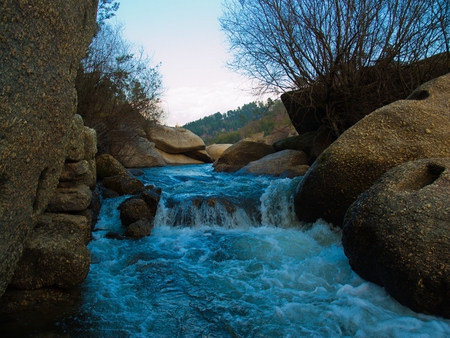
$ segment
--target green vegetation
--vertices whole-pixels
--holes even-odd
[[[207,145],[215,143],[235,143],[242,139],[261,132],[266,136],[278,131],[282,132],[287,132],[291,130],[292,126],[283,104],[278,100],[274,101],[270,99],[265,103],[261,102],[252,102],[222,114],[218,112],[195,121],[185,124],[183,127],[193,132],[201,137]]]

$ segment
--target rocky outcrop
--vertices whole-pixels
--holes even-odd
[[[166,164],[174,165],[195,164],[202,164],[206,162],[199,160],[198,160],[191,157],[187,156],[184,154],[170,154],[158,149],[156,149],[156,150],[164,160]]]
[[[176,154],[185,153],[198,150],[205,150],[205,145],[202,139],[187,129],[181,128],[174,128],[158,125],[156,126],[152,126],[146,130],[147,136],[150,141],[155,143],[157,148],[169,154]]]
[[[246,165],[252,161],[255,161],[275,152],[275,150],[272,146],[262,143],[243,140],[231,146],[225,150],[219,158],[215,161],[213,165],[215,168],[214,170],[218,172],[234,172],[242,168]]]
[[[450,318],[450,268],[448,261],[450,254],[450,165],[450,159],[425,159],[403,164],[390,170],[374,185],[356,199],[347,212],[344,223],[342,240],[345,252],[353,269],[362,277],[370,281],[381,285],[398,301],[416,311]]]
[[[287,149],[287,150],[280,151],[266,156],[256,161],[251,162],[238,171],[238,173],[266,174],[275,176],[279,176],[283,172],[285,171],[301,165],[307,165],[308,161],[308,158],[304,151],[291,150]]]
[[[321,218],[337,226],[341,226],[346,211],[350,205],[361,193],[370,188],[382,174],[391,168],[405,162],[417,159],[433,157],[450,157],[450,100],[450,75],[445,75],[420,86],[405,100],[398,101],[379,109],[368,115],[343,134],[319,156],[301,182],[295,195],[295,209],[299,219],[303,221],[311,222]]]
[[[2,3],[2,22],[0,30],[1,57],[0,76],[0,154],[0,296],[12,277],[22,252],[23,246],[35,224],[36,220],[46,207],[47,203],[58,183],[66,155],[71,120],[76,110],[76,93],[74,87],[74,81],[78,65],[86,50],[94,32],[97,3],[93,1],[54,0],[42,2],[32,1],[27,4],[15,1]]]
[[[70,136],[68,145],[66,162],[57,187],[49,201],[47,208],[47,212],[37,217],[37,223],[30,235],[25,242],[23,252],[10,285],[15,288],[27,290],[48,287],[68,288],[82,282],[89,272],[90,255],[86,245],[90,242],[93,216],[90,209],[93,194],[90,187],[84,183],[94,186],[91,181],[96,181],[96,174],[91,172],[91,168],[95,169],[95,162],[94,158],[96,151],[95,133],[89,128],[84,127],[83,121],[79,115],[75,115],[72,121]]]
[[[206,151],[211,159],[214,161],[218,159],[226,149],[233,145],[231,144],[213,144],[206,147]]]
[[[82,282],[89,272],[90,259],[90,255],[84,240],[87,237],[79,227],[68,222],[54,222],[46,220],[42,222],[38,219],[38,224],[33,230],[31,235],[24,244],[25,249],[16,269],[14,276],[10,285],[16,288],[23,289],[36,289],[44,287],[54,286],[64,288],[72,287]]]
[[[155,148],[155,143],[151,142],[146,138],[138,136],[128,137],[126,132],[114,132],[109,135],[112,140],[109,148],[110,154],[120,162],[124,166],[128,168],[157,167],[165,166],[166,164],[165,160]]]

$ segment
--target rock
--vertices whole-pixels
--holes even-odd
[[[319,156],[301,182],[296,192],[294,202],[297,216],[301,221],[312,222],[319,218],[341,227],[346,210],[359,194],[370,188],[382,174],[391,168],[405,162],[417,159],[432,157],[450,157],[450,100],[450,74],[431,81],[419,87],[405,100],[401,100],[379,109],[368,115],[343,134]]]
[[[149,208],[151,216],[155,216],[156,215],[157,209],[161,196],[161,188],[155,188],[151,186],[147,186],[144,190],[140,195],[140,198],[145,201],[145,202]]]
[[[193,151],[185,153],[183,154],[186,155],[186,156],[202,162],[207,163],[213,163],[213,161],[209,155],[208,154],[206,150],[196,150],[198,151]]]
[[[89,170],[89,163],[85,160],[81,160],[81,161],[70,163],[65,163],[64,167],[64,171],[62,173],[60,177],[60,181],[65,182],[75,181],[82,180]]]
[[[14,272],[22,251],[24,242],[34,226],[35,217],[43,212],[58,183],[59,178],[65,159],[71,121],[76,111],[76,96],[74,82],[80,60],[84,56],[95,29],[97,5],[95,1],[56,0],[28,3],[14,1],[2,2],[2,21],[0,29],[1,42],[0,85],[0,172],[0,295],[2,295]]]
[[[140,169],[134,168],[130,168],[132,169],[128,169],[131,174],[136,177],[141,176],[143,176],[145,172]]]
[[[127,226],[140,220],[141,219],[153,219],[152,212],[148,206],[145,201],[139,198],[130,198],[120,204],[118,208],[120,212],[120,218],[123,226]]]
[[[156,144],[156,148],[170,154],[176,154],[205,149],[205,145],[202,139],[187,129],[181,128],[175,128],[157,125],[159,126],[150,126],[146,131],[148,139]]]
[[[85,135],[84,124],[83,120],[81,116],[77,114],[75,114],[72,120],[71,126],[69,130],[69,142],[67,146],[67,155],[66,160],[73,161],[81,161],[85,156]]]
[[[426,159],[405,163],[388,171],[376,184],[359,196],[349,209],[346,215],[343,228],[343,246],[352,268],[362,277],[383,287],[398,301],[415,311],[450,318],[450,265],[448,264],[450,255],[450,164],[450,158],[444,159]]]
[[[84,126],[84,155],[85,153],[84,159],[88,160],[90,159],[94,159],[97,152],[97,134],[95,130],[86,126]]]
[[[146,219],[141,219],[136,222],[129,225],[124,232],[124,236],[130,238],[139,239],[150,235],[153,227],[153,224],[151,220],[144,218]]]
[[[96,161],[94,157],[93,159],[84,160],[87,162],[88,166],[88,170],[84,176],[81,182],[88,186],[93,190],[95,188],[97,181],[97,176]]]
[[[173,154],[167,153],[159,149],[155,149],[160,155],[164,159],[165,163],[173,165],[178,165],[199,164],[204,164],[204,162],[195,159],[187,156],[183,154]]]
[[[280,151],[288,149],[303,151],[309,156],[313,155],[312,151],[313,147],[313,140],[317,132],[313,131],[299,135],[293,136],[277,141],[273,145],[276,151]]]
[[[83,184],[74,184],[69,187],[58,187],[55,191],[49,202],[47,209],[48,211],[60,213],[60,212],[64,212],[81,211],[88,208],[92,198],[92,192],[89,187]]]
[[[120,196],[121,195],[117,192],[111,189],[104,189],[102,194],[102,198],[104,199],[113,198]]]
[[[107,177],[103,179],[102,184],[107,188],[116,191],[120,195],[134,194],[140,191],[145,185],[139,180],[133,177],[117,175],[115,176]]]
[[[120,175],[121,176],[128,176],[130,175],[126,168],[118,161],[112,156],[108,154],[102,154],[96,158],[97,177],[101,180],[107,177]]]
[[[313,146],[312,151],[311,158],[315,160],[318,156],[335,141],[335,137],[330,129],[324,126],[322,126],[315,134],[313,141]]]
[[[233,145],[231,144],[214,144],[206,147],[206,151],[211,159],[214,161],[218,159],[225,150],[231,146]]]
[[[308,158],[305,152],[301,151],[286,149],[266,156],[259,160],[251,162],[238,171],[238,173],[266,174],[278,176],[284,171],[301,165],[306,165],[308,162]]]
[[[301,165],[293,167],[292,167],[283,171],[279,176],[281,178],[292,178],[300,176],[304,176],[306,173],[310,168],[310,166],[308,165]]]
[[[78,215],[67,214],[49,213],[45,213],[38,217],[37,227],[45,227],[49,228],[54,227],[61,228],[66,227],[72,233],[74,228],[81,232],[83,241],[86,245],[90,242],[91,238],[91,228],[89,220],[86,216]]]
[[[255,161],[275,152],[275,150],[272,146],[262,143],[247,141],[243,140],[233,145],[226,149],[218,159],[214,162],[213,166],[215,167],[214,171],[221,172],[234,172],[242,168],[246,165],[252,161]]]
[[[56,224],[43,222],[44,224],[37,226],[26,241],[23,253],[11,282],[11,286],[20,289],[36,289],[49,286],[54,286],[62,288],[67,288],[72,287],[82,282],[88,274],[90,265],[90,254],[83,241],[83,235],[81,230],[66,223]]]
[[[131,137],[126,137],[127,132],[115,132],[110,134],[110,138],[116,141],[111,141],[110,148],[110,154],[120,162],[124,167],[129,168],[152,167],[159,167],[167,165],[163,157],[155,150],[155,143],[150,142],[145,138],[137,136]]]
[[[288,113],[290,119],[292,123],[299,135],[310,132],[316,132],[323,124],[322,120],[326,117],[326,111],[325,107],[316,105],[312,106],[310,105],[311,98],[308,91],[302,90],[297,90],[284,93],[280,97]]]

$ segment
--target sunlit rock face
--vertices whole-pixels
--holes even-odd
[[[450,255],[450,230],[448,225],[450,221],[450,159],[436,158],[434,159],[424,159],[403,164],[390,170],[371,188],[359,196],[349,209],[345,218],[342,241],[345,252],[353,269],[365,279],[383,286],[398,301],[416,311],[450,318],[450,267],[447,260]]]
[[[0,89],[0,280],[0,295],[3,293],[13,274],[23,249],[23,244],[33,228],[37,217],[43,212],[58,183],[68,151],[68,140],[73,116],[76,110],[76,93],[74,87],[74,80],[79,63],[85,52],[94,32],[97,4],[97,0],[31,0],[29,1],[7,1],[2,4],[0,34]]]
[[[303,221],[312,222],[320,218],[341,227],[346,211],[353,201],[363,192],[372,186],[384,172],[402,163],[418,159],[434,157],[450,157],[450,94],[450,75],[445,75],[424,84],[418,88],[405,100],[398,101],[379,109],[368,115],[344,133],[318,157],[300,184],[295,196],[295,208],[298,218]]]

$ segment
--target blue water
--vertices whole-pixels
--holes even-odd
[[[146,169],[142,181],[162,188],[162,197],[151,236],[140,240],[119,240],[105,238],[107,231],[122,231],[117,206],[126,196],[105,200],[93,240],[89,245],[92,261],[90,274],[82,286],[82,299],[76,318],[58,323],[70,337],[427,337],[450,337],[450,320],[415,313],[397,303],[380,287],[363,280],[351,270],[340,243],[341,233],[320,220],[313,224],[301,224],[296,221],[292,205],[292,194],[301,178],[287,179],[213,172],[211,165],[196,165]]]

